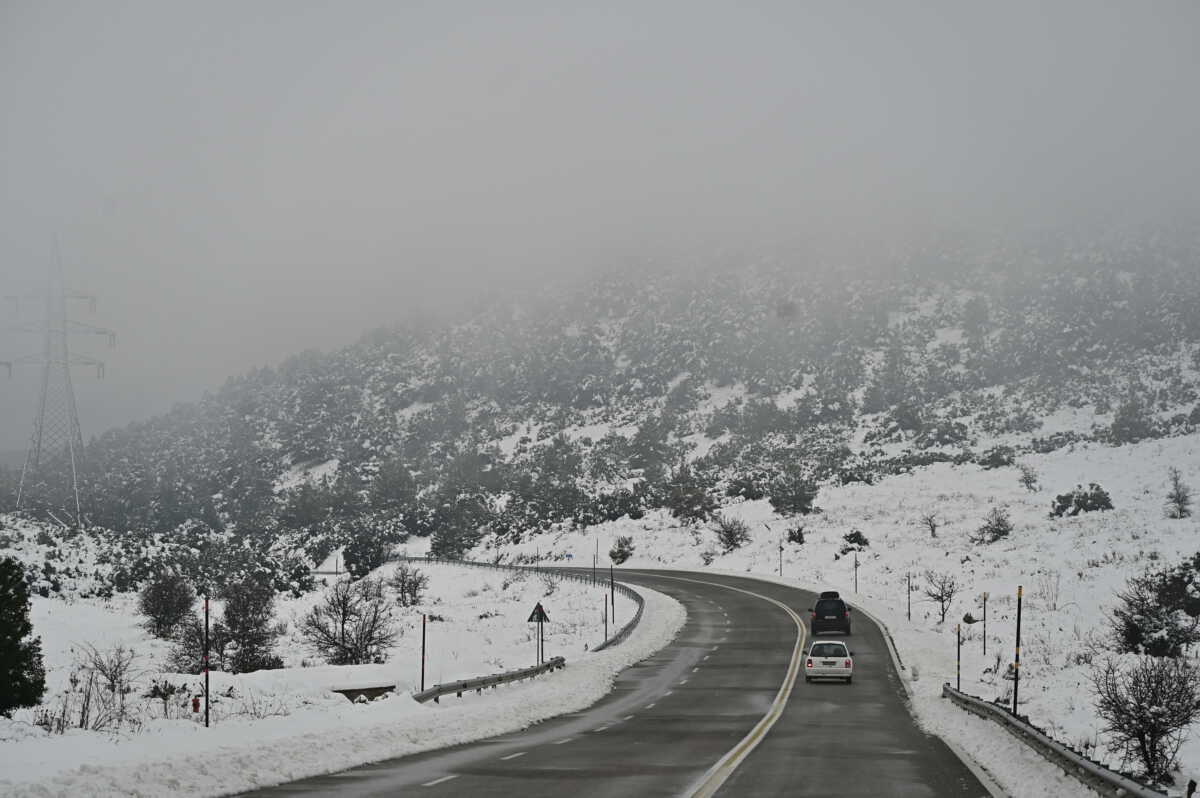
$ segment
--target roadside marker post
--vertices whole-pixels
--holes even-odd
[[[907,586],[907,620],[911,621],[911,613],[912,577],[911,572],[906,572]]]
[[[1014,671],[1014,681],[1012,711],[1013,715],[1019,717],[1018,712],[1018,697],[1020,674],[1019,665],[1020,667],[1021,631],[1021,620],[1022,606],[1023,586],[1018,585],[1017,597],[1016,636]]]
[[[988,592],[984,591],[982,595],[983,611],[982,621],[983,641],[983,654],[986,658],[987,651],[986,647],[987,639],[986,629],[987,617],[987,604],[989,596]]]
[[[422,614],[422,636],[421,659],[421,677],[420,682],[422,693],[425,689],[426,663],[426,631],[427,615]]]
[[[956,624],[956,689],[961,692],[961,624]]]
[[[207,594],[204,601],[205,624],[204,635],[204,653],[203,657],[204,679],[205,717],[205,727],[209,728],[210,723],[209,694],[210,681],[209,670],[209,599]]]

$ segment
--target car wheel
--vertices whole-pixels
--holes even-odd
[[[805,676],[805,682],[807,683],[811,683],[812,680],[811,677],[807,676]]]
[[[845,682],[846,680],[846,684],[851,684],[852,682],[852,678],[854,677],[850,676],[852,677],[846,677]]]

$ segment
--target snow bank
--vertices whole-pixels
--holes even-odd
[[[214,673],[214,692],[228,680],[254,679],[266,694],[285,681],[288,692],[271,692],[275,700],[253,702],[249,712],[225,718],[208,730],[192,722],[152,721],[137,735],[113,737],[78,730],[54,737],[26,723],[0,721],[0,794],[13,797],[86,796],[217,795],[265,786],[514,731],[557,715],[585,708],[606,695],[619,671],[649,656],[673,639],[686,618],[681,604],[654,591],[638,588],[646,603],[643,619],[629,639],[615,648],[597,653],[568,655],[567,669],[525,683],[499,688],[481,698],[451,699],[440,705],[418,704],[404,693],[366,704],[352,704],[325,690],[330,677],[325,668],[288,669],[238,677]],[[280,706],[277,696],[288,695],[297,705]],[[547,651],[557,652],[548,639]],[[479,573],[481,569],[452,569]]]

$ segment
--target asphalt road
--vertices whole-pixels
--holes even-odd
[[[649,586],[684,603],[688,622],[670,646],[621,674],[612,693],[587,710],[546,721],[521,732],[282,785],[248,795],[449,796],[676,796],[680,795],[877,797],[988,796],[988,791],[940,739],[922,733],[907,711],[903,690],[879,630],[862,615],[853,616],[854,683],[805,683],[792,658],[800,636],[806,650],[809,636],[783,604],[806,620],[814,599],[810,592],[754,580],[702,573],[622,571],[622,581]]]

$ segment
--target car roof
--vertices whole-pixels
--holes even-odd
[[[821,640],[814,640],[810,646],[810,652],[812,647],[817,645],[821,645],[829,643],[840,644],[848,649],[848,645],[845,641],[837,640],[819,639]]]

